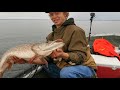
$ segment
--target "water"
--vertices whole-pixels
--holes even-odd
[[[10,48],[20,44],[36,42],[42,42],[46,40],[46,36],[50,33],[52,29],[51,27],[52,23],[51,21],[46,19],[30,20],[23,20],[18,19],[14,20],[0,20],[0,58],[4,52]],[[101,34],[119,34],[120,32],[120,21],[93,21],[92,32],[91,36],[92,35]],[[33,65],[27,64],[15,64],[17,65],[13,65],[12,69],[6,72],[3,77],[6,78],[11,78],[31,67]],[[86,33],[86,36],[90,35],[89,34],[89,30],[90,22],[88,21],[76,21],[76,25],[77,25],[84,29]]]
[[[42,20],[0,20],[0,58],[4,52],[12,47],[16,46],[16,45],[28,43],[37,42],[44,42],[46,39],[47,34],[50,33],[51,29],[50,25],[48,24],[50,23]],[[13,65],[12,69],[6,72],[5,73],[3,77],[4,78],[10,78],[14,77],[20,73],[24,72],[26,70],[32,66],[34,65],[26,64],[15,64],[17,65]],[[44,25],[45,24],[47,25]]]

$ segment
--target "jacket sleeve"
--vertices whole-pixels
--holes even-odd
[[[83,63],[81,62],[87,58],[87,43],[88,45],[87,40],[85,34],[85,32],[81,29],[77,29],[79,30],[75,30],[72,35],[70,43],[68,49],[69,53],[68,51],[69,56],[68,60],[69,60],[74,63],[78,64]]]

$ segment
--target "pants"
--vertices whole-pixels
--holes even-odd
[[[95,78],[96,73],[95,73],[94,69],[90,68],[91,67],[81,65],[71,66],[65,67],[61,69],[60,69],[53,63],[49,63],[48,68],[44,66],[45,71],[52,77],[50,78]]]

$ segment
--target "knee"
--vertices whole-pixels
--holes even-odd
[[[70,68],[66,67],[65,66],[62,70],[61,68],[60,74],[60,78],[71,78],[72,76],[72,72]]]

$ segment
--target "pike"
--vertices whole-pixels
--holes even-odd
[[[64,45],[64,43],[60,41],[61,42],[54,40],[56,41],[51,41],[43,43],[35,43],[31,44],[33,43],[19,45],[10,49],[4,53],[0,61],[0,77],[2,77],[4,72],[6,71],[7,66],[5,66],[7,62],[9,64],[8,62],[11,60],[10,57],[15,56],[15,57],[24,59],[26,62],[30,62],[31,59],[36,56],[36,55],[40,57],[40,60],[43,60],[47,62],[48,61],[44,60],[44,57],[48,56],[55,50],[59,48],[62,48]],[[12,61],[12,65],[14,62],[15,61]]]

